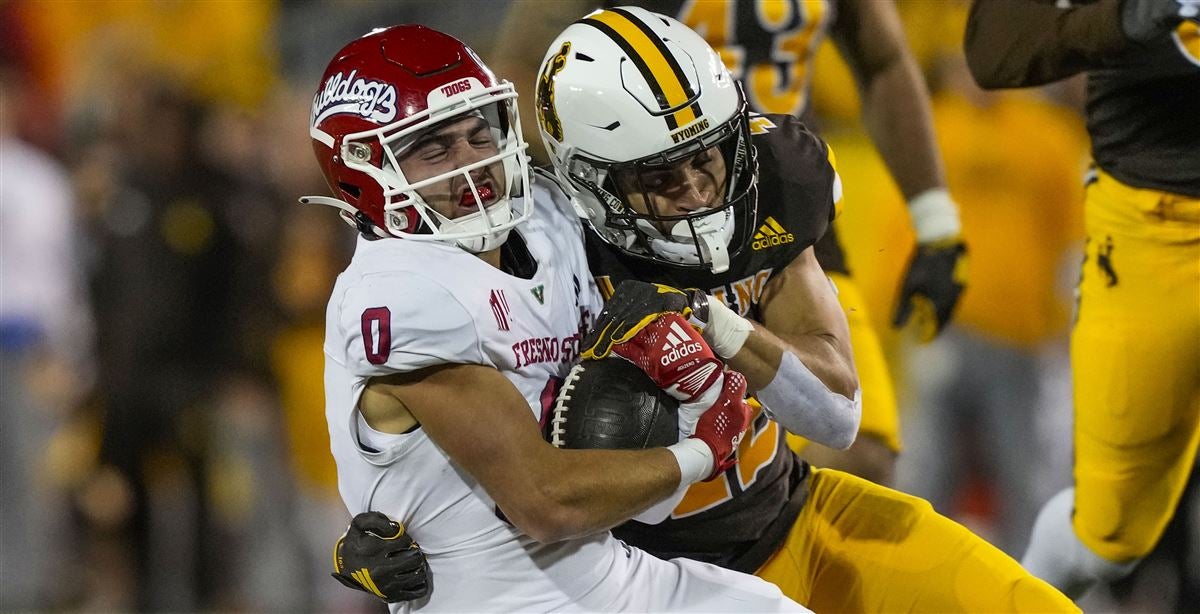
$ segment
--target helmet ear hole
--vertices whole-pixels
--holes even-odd
[[[499,128],[502,133],[506,133],[510,127],[510,120],[507,108],[502,105],[498,105],[497,112],[498,110],[498,120]]]
[[[344,182],[339,182],[338,186],[344,195],[355,201],[359,199],[361,195],[361,191],[357,186]]]

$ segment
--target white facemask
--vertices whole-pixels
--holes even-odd
[[[728,246],[732,238],[736,224],[732,214],[732,208],[728,208],[721,214],[708,215],[692,221],[691,228],[695,230],[699,242],[701,253],[697,253],[696,245],[686,220],[678,222],[671,228],[671,238],[662,237],[659,231],[647,222],[639,219],[638,224],[651,235],[650,246],[655,253],[667,260],[682,264],[699,264],[703,262],[709,263],[713,273],[722,273],[729,268],[729,257]]]
[[[504,198],[486,209],[487,220],[484,216],[486,211],[479,211],[453,219],[449,219],[439,215],[439,230],[446,234],[467,232],[480,234],[480,236],[455,240],[458,246],[471,253],[483,253],[500,247],[508,237],[509,229],[489,233],[488,229],[505,224],[513,219],[513,210],[510,198]]]

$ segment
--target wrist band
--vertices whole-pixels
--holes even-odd
[[[674,455],[679,466],[681,474],[680,486],[684,487],[702,480],[712,473],[715,465],[713,454],[707,443],[697,438],[689,437],[666,448]]]
[[[909,201],[908,208],[918,243],[928,243],[957,236],[962,232],[957,206],[945,188],[932,188],[919,194]]]
[[[702,336],[714,352],[719,357],[727,359],[733,356],[742,348],[753,328],[753,324],[733,311],[722,301],[715,297],[708,296],[709,317],[707,326],[702,331]]]

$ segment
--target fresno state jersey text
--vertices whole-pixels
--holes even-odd
[[[528,338],[512,344],[512,350],[517,369],[539,363],[559,363],[568,364],[573,363],[578,353],[578,346],[580,339],[580,333],[575,333],[569,336],[560,338],[552,337],[542,337]]]

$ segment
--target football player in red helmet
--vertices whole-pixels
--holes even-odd
[[[472,51],[453,38],[420,26],[401,26],[377,31],[346,46],[327,67],[311,109],[310,132],[320,165],[336,198],[309,195],[301,201],[335,206],[343,210],[343,217],[367,236],[450,241],[473,253],[489,252],[502,244],[511,229],[530,217],[532,205],[524,199],[530,180],[512,84],[499,81]],[[400,53],[405,49],[420,49],[421,53]]]

